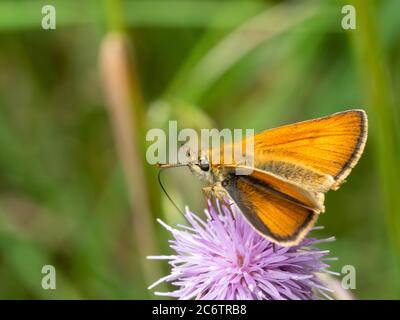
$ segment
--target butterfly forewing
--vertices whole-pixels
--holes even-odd
[[[275,174],[284,179],[301,186],[306,189],[314,191],[325,192],[330,189],[336,189],[343,182],[359,159],[364,148],[367,136],[367,116],[363,110],[351,110],[345,112],[337,113],[327,117],[302,122],[265,131],[254,136],[254,167]]]

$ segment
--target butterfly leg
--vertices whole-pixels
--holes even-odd
[[[203,187],[202,189],[203,195],[206,201],[208,200],[206,199],[210,199],[212,195],[212,187],[210,186],[206,186],[208,187]]]
[[[206,206],[211,202],[211,203],[215,203],[215,199],[216,201],[217,199],[221,201],[222,198],[221,197],[215,188],[214,184],[210,186],[204,187],[202,189]]]
[[[229,196],[226,191],[222,186],[220,183],[215,183],[217,184],[212,185],[214,196],[215,194],[216,200],[217,198],[220,202],[221,203],[229,207],[234,203],[231,203]]]
[[[205,198],[205,199],[207,203],[207,200],[211,201],[215,199],[219,201],[221,203],[228,207],[232,206],[234,204],[233,201],[229,201],[230,199],[226,192],[222,187],[221,185],[217,183],[218,184],[213,184],[213,185],[202,188],[203,194]]]

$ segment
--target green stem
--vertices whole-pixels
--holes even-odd
[[[156,182],[155,169],[151,171],[144,158],[146,145],[144,137],[146,132],[144,105],[139,79],[134,61],[133,51],[129,39],[124,33],[123,9],[120,0],[107,0],[108,26],[110,31],[103,41],[101,50],[100,59],[105,91],[108,99],[108,108],[114,133],[118,153],[122,166],[128,190],[129,201],[132,211],[132,228],[135,242],[139,255],[138,259],[147,285],[161,277],[162,272],[159,266],[146,260],[146,256],[158,252],[157,240],[152,212],[159,210],[160,202],[155,191]]]
[[[123,9],[123,5],[121,0],[104,0],[105,2],[105,9],[107,16],[107,18],[108,30],[112,32],[123,32],[125,23],[124,25]]]

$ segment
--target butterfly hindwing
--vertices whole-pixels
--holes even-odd
[[[236,175],[232,175],[224,182],[224,188],[243,214],[247,220],[260,234],[269,239],[284,245],[293,245],[298,243],[310,229],[315,222],[318,216],[316,209],[309,208],[307,205],[297,198],[283,192],[274,186],[260,179],[253,175],[246,175],[240,176]]]

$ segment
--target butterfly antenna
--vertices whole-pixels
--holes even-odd
[[[184,215],[184,213],[176,204],[172,199],[164,187],[161,180],[161,172],[163,171],[161,167],[158,173],[158,181],[160,185],[160,186],[165,194],[169,200],[178,211],[183,215]]]

